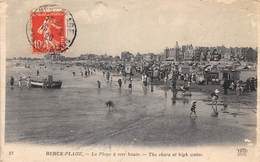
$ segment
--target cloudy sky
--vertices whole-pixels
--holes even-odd
[[[233,46],[246,46],[257,47],[257,1],[251,0],[108,0],[104,1],[98,0],[40,0],[28,0],[24,1],[14,0],[8,0],[6,7],[6,31],[7,57],[22,56],[32,56],[32,49],[26,38],[26,25],[32,9],[44,4],[57,4],[62,7],[68,9],[73,15],[77,24],[78,34],[74,43],[66,54],[72,56],[77,56],[83,53],[90,53],[119,55],[121,51],[140,52],[153,52],[158,53],[162,52],[165,47],[174,47],[176,40],[181,45],[186,44],[190,44],[202,46],[214,46],[218,45]]]

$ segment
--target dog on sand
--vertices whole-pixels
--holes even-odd
[[[114,102],[110,100],[105,103],[105,104],[109,109],[110,112],[110,108],[114,108]]]

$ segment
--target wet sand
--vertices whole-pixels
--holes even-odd
[[[176,103],[172,103],[171,99],[172,95],[171,91],[164,92],[160,87],[155,87],[154,93],[150,92],[150,87],[145,91],[142,86],[140,80],[135,79],[133,82],[133,88],[132,92],[127,88],[128,84],[123,84],[121,91],[117,85],[117,76],[114,76],[112,86],[106,83],[100,71],[86,78],[80,76],[80,67],[75,66],[66,68],[62,70],[56,65],[48,65],[47,69],[40,69],[40,75],[54,74],[54,80],[62,80],[63,84],[62,89],[20,89],[16,87],[12,90],[8,87],[6,89],[6,118],[5,139],[7,143],[12,143],[57,144],[74,144],[83,146],[94,145],[120,145],[171,146],[216,145],[244,145],[246,139],[256,142],[256,107],[255,94],[251,93],[246,99],[247,104],[235,101],[237,98],[232,99],[226,111],[220,111],[224,107],[219,105],[219,117],[211,117],[212,110],[211,105],[207,105],[208,94],[201,91],[193,91],[191,97],[184,97],[178,94]],[[11,75],[17,76],[21,74],[35,76],[37,67],[29,69],[17,67],[12,67],[7,69],[7,79]],[[197,106],[197,112],[198,118],[189,118],[191,103],[194,100],[198,101]],[[104,103],[111,99],[115,104],[114,110],[110,113]],[[101,89],[97,88],[96,80],[101,80]],[[72,77],[72,71],[76,71],[76,76]]]

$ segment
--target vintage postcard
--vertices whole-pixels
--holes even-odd
[[[259,80],[258,76],[259,16],[260,1],[256,0],[89,0],[46,0],[42,1],[30,0],[23,1],[15,0],[0,0],[1,42],[1,133],[0,162],[73,161],[100,161],[104,162],[129,161],[162,161],[166,162],[181,161],[245,161],[256,162],[260,160],[259,139],[259,117],[257,93]]]

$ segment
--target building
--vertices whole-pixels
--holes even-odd
[[[193,60],[195,61],[199,61],[198,62],[202,61],[202,50],[200,48],[196,47],[194,51],[194,56]]]
[[[123,51],[125,52],[121,52],[121,60],[124,61],[130,62],[134,57],[135,56],[131,53],[127,51]]]
[[[222,45],[223,46],[218,46],[214,49],[216,49],[218,54],[220,54],[222,60],[223,57],[224,59],[224,53],[225,53],[227,48],[226,47]]]
[[[174,53],[176,53],[174,48],[169,48],[167,47],[164,51],[166,59],[167,60],[176,61],[176,54]]]
[[[231,55],[233,60],[239,60],[239,59],[242,55],[242,49],[238,47],[233,47],[235,48],[231,48]]]
[[[151,61],[156,61],[156,59],[157,59],[155,54],[153,53],[149,53],[141,55],[143,56],[143,60],[148,61],[148,62]]]
[[[227,48],[222,52],[223,58],[226,62],[227,61],[231,60],[231,54],[232,56],[231,52],[231,48]]]
[[[221,54],[219,53],[217,49],[214,49],[211,53],[211,59],[209,60],[214,61],[220,61],[221,58]]]
[[[175,48],[168,48],[168,47],[164,50],[164,54],[166,58],[166,60],[177,61],[182,61],[183,57],[182,53],[180,47],[179,49],[178,41],[176,41],[176,43]]]
[[[238,70],[235,70],[225,69],[221,71],[221,73],[220,78],[222,76],[221,80],[222,78],[222,80],[226,79],[232,81],[240,80],[240,73],[242,73]]]
[[[44,56],[45,61],[46,60],[55,61],[61,61],[65,60],[65,56],[64,56],[60,54],[48,54]]]
[[[257,51],[250,47],[251,48],[247,48],[247,49],[244,56],[244,60],[250,62],[257,62]]]
[[[141,62],[143,60],[143,56],[139,53],[138,52],[134,58],[134,61],[137,62]]]
[[[118,56],[114,56],[113,59],[114,61],[119,62],[120,61],[120,57]]]
[[[178,41],[176,41],[175,50],[175,56],[176,54],[175,58],[176,56],[176,61],[183,61],[183,53],[178,44]]]
[[[192,45],[193,44],[189,45],[183,45],[182,48],[183,55],[184,59],[184,61],[193,61],[193,59],[195,51]]]
[[[93,54],[83,54],[79,56],[79,59],[82,60],[92,60],[97,59],[97,55]]]

